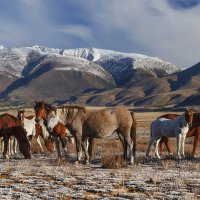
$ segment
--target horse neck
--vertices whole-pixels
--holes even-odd
[[[186,120],[185,115],[185,113],[183,114],[177,118],[177,122],[178,120],[181,125],[181,127],[184,127],[188,125],[189,124]]]
[[[31,135],[35,136],[36,132],[35,129],[35,125],[36,121],[35,123],[35,118],[30,119],[24,118],[24,122],[23,125],[27,132],[28,137],[29,136]]]
[[[44,123],[41,123],[40,125],[42,129],[42,135],[41,135],[44,140],[47,140],[49,137],[49,132],[47,130],[46,125],[45,127]]]
[[[56,116],[57,119],[59,123],[63,124],[64,126],[66,123],[66,112],[63,112],[62,109],[57,109]]]

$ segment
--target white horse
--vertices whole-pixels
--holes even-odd
[[[34,116],[25,117],[24,115],[25,111],[23,110],[19,110],[21,111],[18,111],[17,117],[26,131],[27,133],[27,137],[29,142],[31,143],[32,137],[35,137],[37,142],[40,147],[41,151],[44,152],[44,150],[41,143],[39,135],[45,140],[43,141],[47,141],[50,136],[50,135],[45,126],[43,121],[41,120],[39,124],[41,127],[42,131],[38,133],[37,132],[35,118]]]
[[[169,137],[176,137],[177,143],[177,155],[180,160],[181,158],[181,153],[184,158],[185,154],[185,141],[186,135],[189,129],[189,126],[191,126],[193,118],[193,111],[188,109],[187,109],[184,114],[177,118],[172,120],[164,118],[159,118],[152,122],[151,127],[151,135],[148,147],[146,154],[147,160],[148,158],[150,149],[152,144],[155,143],[155,153],[158,159],[160,159],[160,156],[158,150],[158,145],[162,136]]]

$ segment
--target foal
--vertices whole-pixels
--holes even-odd
[[[160,157],[158,151],[158,145],[160,141],[162,136],[169,137],[176,137],[177,141],[177,155],[180,160],[181,158],[181,152],[183,157],[185,156],[184,153],[184,148],[186,135],[189,129],[189,126],[191,126],[193,118],[193,111],[187,109],[184,114],[180,116],[173,120],[168,119],[164,118],[159,118],[152,122],[151,127],[151,136],[148,147],[146,155],[147,159],[148,159],[150,149],[151,145],[155,142],[155,153],[158,159],[160,159]]]

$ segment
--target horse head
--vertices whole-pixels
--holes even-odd
[[[35,119],[37,123],[42,119],[45,121],[46,121],[46,113],[45,104],[43,100],[40,102],[36,102],[35,100],[35,106],[34,107],[36,118],[37,119]]]
[[[25,111],[23,110],[18,110],[17,113],[17,117],[22,125],[24,124],[24,115]]]
[[[13,130],[14,134],[18,141],[19,145],[19,149],[20,151],[26,159],[30,159],[31,158],[30,149],[30,143],[29,143],[27,138],[26,135],[26,130],[21,126],[15,126]]]
[[[86,114],[86,108],[78,106],[67,106],[69,107],[65,107],[66,113],[66,124],[68,125],[72,124],[73,120],[77,117],[78,117],[82,116]]]
[[[187,122],[189,125],[190,126],[192,126],[193,118],[194,111],[192,109],[188,109],[188,107],[185,111],[185,118]]]

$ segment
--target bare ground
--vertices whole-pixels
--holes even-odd
[[[179,162],[175,157],[169,158],[163,154],[163,159],[159,161],[155,159],[152,148],[151,155],[152,157],[147,164],[144,154],[146,150],[149,137],[149,126],[152,120],[165,113],[137,113],[138,123],[138,139],[136,163],[131,166],[126,164],[122,165],[121,160],[116,158],[120,156],[122,152],[121,144],[117,141],[111,141],[97,140],[95,148],[95,155],[92,164],[86,166],[82,164],[74,164],[75,158],[75,150],[73,146],[69,144],[69,158],[61,163],[55,161],[56,153],[51,154],[47,153],[39,153],[38,148],[34,141],[32,145],[32,150],[34,153],[31,160],[24,160],[20,155],[8,161],[0,158],[0,199],[200,199],[200,158],[193,159],[190,155],[192,144],[192,139],[187,139],[186,147],[187,157]],[[172,148],[175,153],[174,139],[172,140]],[[115,164],[110,165],[114,160]]]

